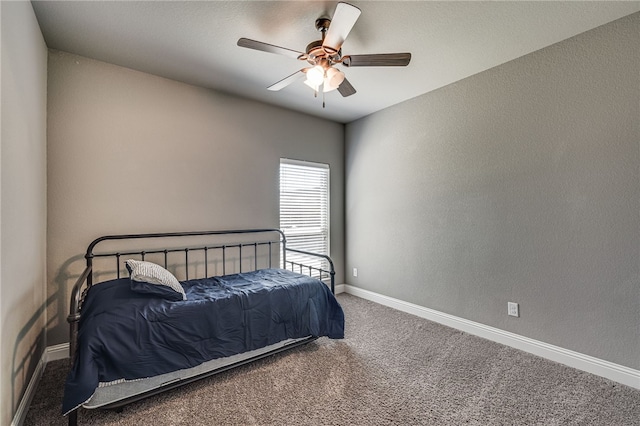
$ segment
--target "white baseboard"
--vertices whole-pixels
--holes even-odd
[[[46,350],[42,355],[30,380],[17,408],[11,423],[11,426],[22,426],[26,417],[26,415],[40,380],[43,374],[46,364]]]
[[[56,345],[47,347],[45,352],[46,356],[46,363],[53,361],[69,358],[69,343],[63,343]]]
[[[339,286],[343,292],[368,300],[441,324],[496,342],[584,371],[603,377],[640,390],[640,371],[604,360],[539,341],[513,333],[451,315],[359,288],[346,284],[335,287],[337,295]]]
[[[339,294],[345,292],[345,285],[347,284],[337,284],[339,285],[335,285],[335,294]]]
[[[41,357],[22,397],[14,415],[11,426],[22,426],[26,417],[27,412],[35,394],[38,385],[43,374],[47,363],[53,361],[68,358],[69,356],[69,344],[67,343],[47,347]]]

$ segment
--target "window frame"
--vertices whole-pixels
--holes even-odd
[[[283,228],[282,218],[283,214],[282,202],[283,190],[283,167],[290,166],[300,168],[307,168],[312,169],[314,173],[324,174],[322,184],[326,185],[326,190],[323,194],[326,199],[325,203],[324,223],[321,224],[321,229],[327,229],[316,235],[322,235],[325,241],[325,247],[326,253],[319,253],[330,257],[331,238],[330,240],[331,229],[330,206],[331,191],[330,190],[330,165],[326,163],[313,162],[309,161],[286,158],[280,158],[279,167],[279,227],[284,234],[287,241],[287,247],[314,252],[317,251],[297,247],[289,238],[294,236],[287,232],[287,228]],[[327,261],[323,259],[321,265],[323,269],[327,269],[328,265]],[[294,254],[290,252],[287,256],[287,261]],[[322,199],[318,199],[318,203],[322,206]],[[321,212],[319,216],[324,216]]]

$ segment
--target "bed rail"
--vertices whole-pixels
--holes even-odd
[[[295,272],[294,268],[298,267],[298,272],[302,274],[305,268],[308,269],[308,275],[313,276],[313,271],[317,271],[322,280],[322,273],[328,273],[330,280],[330,286],[331,290],[335,295],[335,270],[334,265],[332,259],[328,256],[324,255],[301,250],[289,248],[285,248],[285,252],[293,252],[321,258],[327,261],[329,266],[329,270],[325,270],[325,269],[307,265],[297,262],[284,260],[284,265],[288,264],[291,265],[291,270]]]

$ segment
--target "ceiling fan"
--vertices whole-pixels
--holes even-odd
[[[345,77],[344,73],[333,67],[338,64],[348,67],[385,66],[407,66],[411,58],[411,53],[398,53],[347,55],[343,56],[341,47],[361,13],[360,9],[347,3],[339,2],[332,18],[318,18],[315,23],[316,29],[322,33],[322,39],[309,43],[304,53],[294,50],[266,43],[245,38],[241,38],[237,41],[238,46],[286,56],[300,60],[306,61],[312,66],[303,68],[268,87],[268,90],[277,91],[306,76],[305,84],[312,88],[317,96],[318,91],[327,92],[337,90],[344,97],[351,96],[357,92]]]

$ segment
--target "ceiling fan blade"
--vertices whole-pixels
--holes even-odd
[[[271,91],[278,91],[284,88],[305,76],[305,68],[290,75],[268,87],[267,89]]]
[[[287,56],[296,59],[298,59],[303,53],[298,51],[265,43],[245,38],[240,38],[237,43],[238,46],[271,53],[279,54]]]
[[[407,66],[411,59],[411,53],[393,53],[389,54],[374,54],[352,55],[343,57],[342,64],[348,67],[367,66]]]
[[[346,78],[345,78],[338,88],[339,93],[344,97],[347,97],[352,95],[356,93],[355,89]]]
[[[323,41],[323,48],[331,53],[335,53],[339,51],[343,43],[356,22],[362,11],[358,8],[349,4],[341,2],[337,6],[330,24]]]

